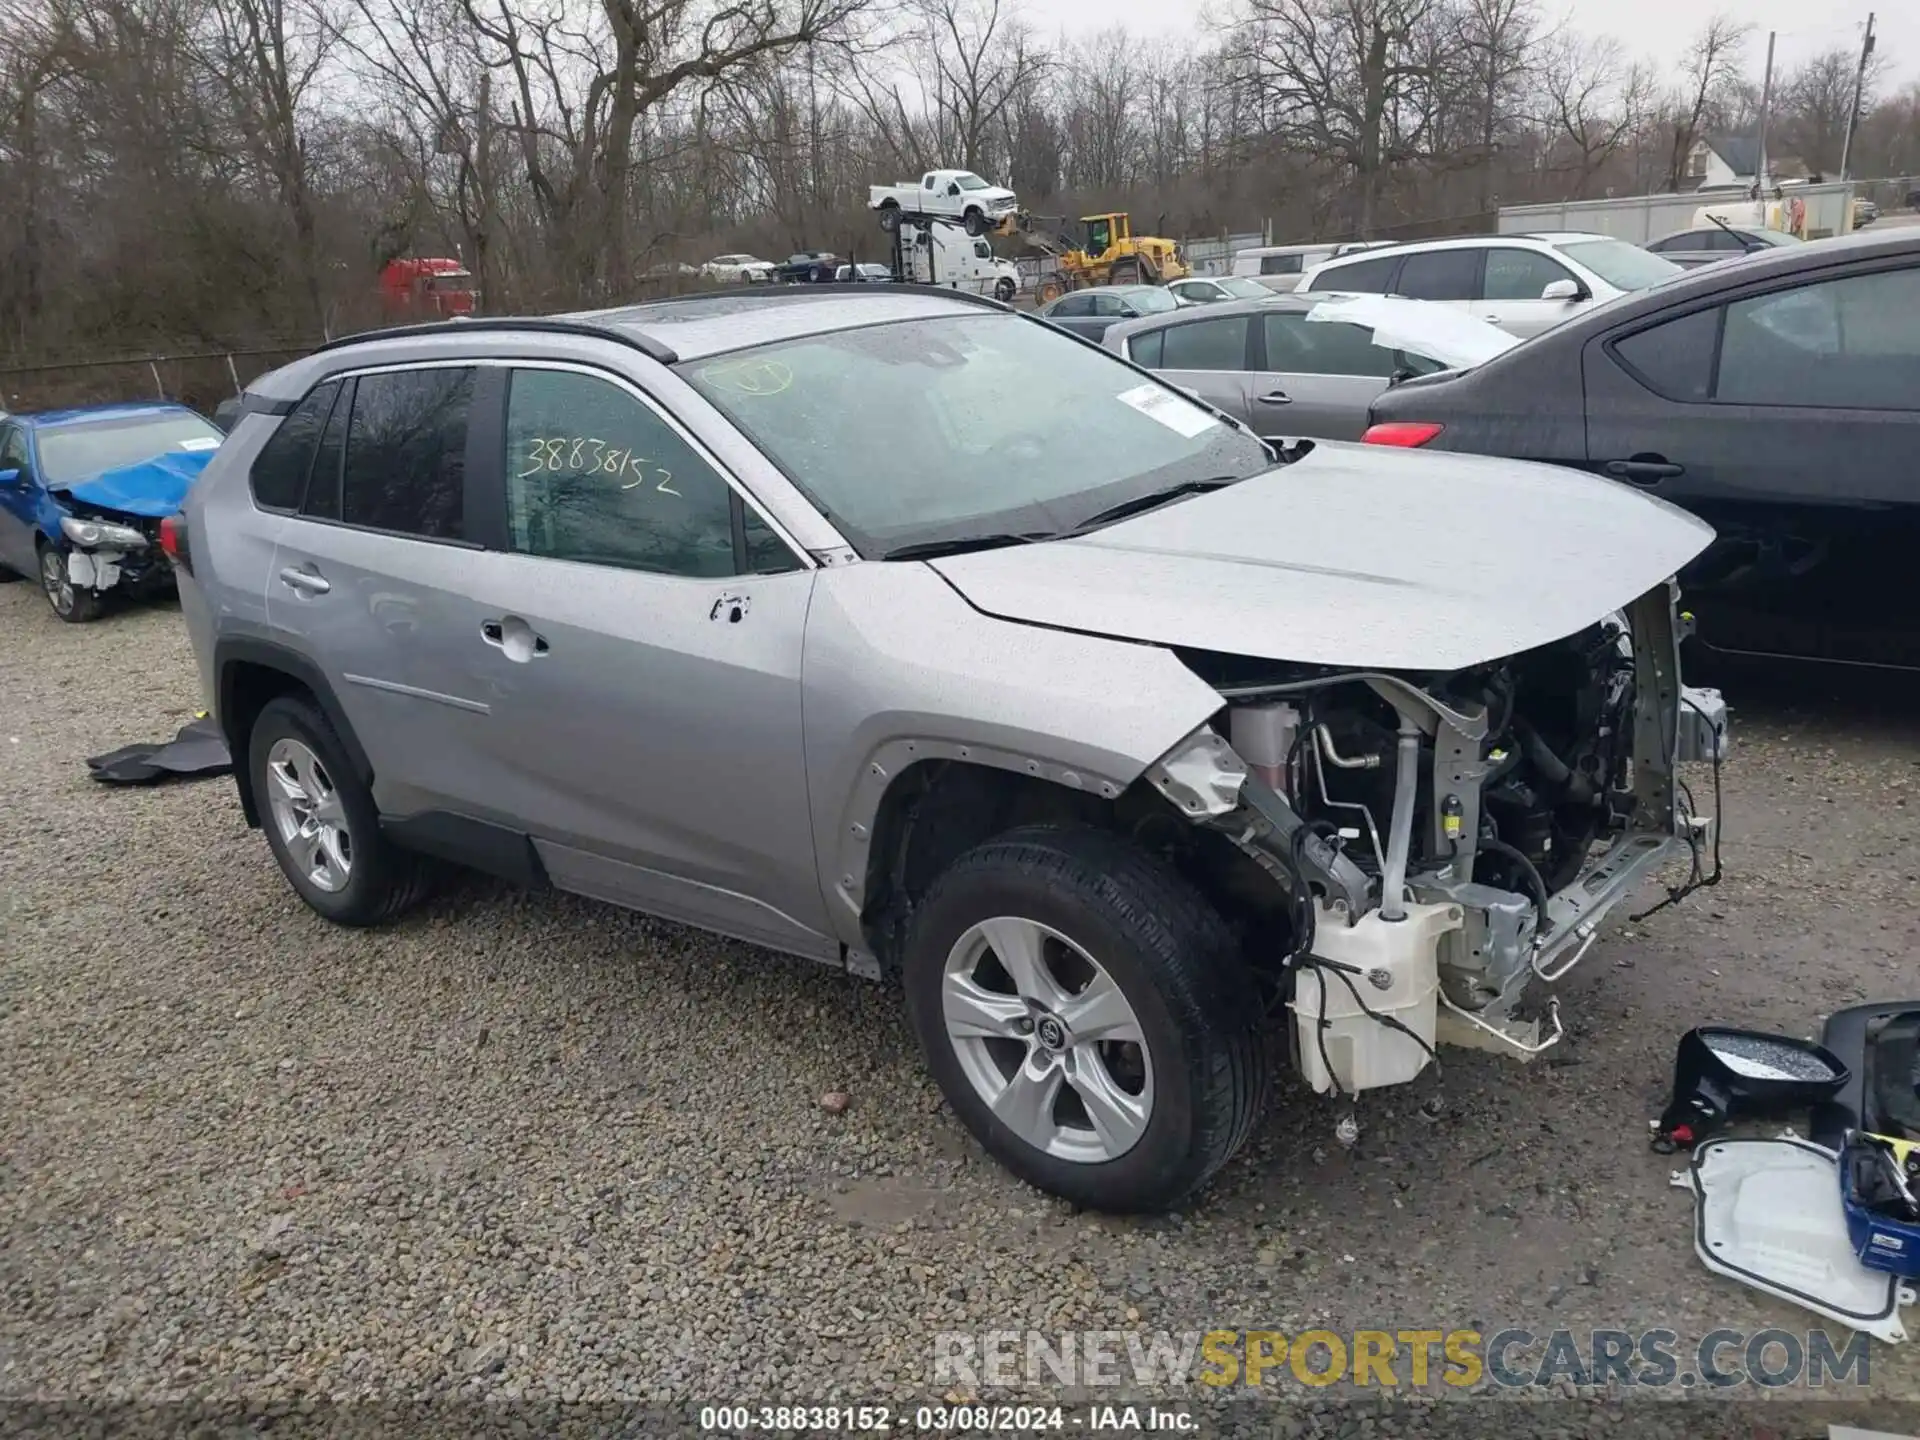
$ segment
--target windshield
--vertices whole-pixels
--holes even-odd
[[[1023,316],[985,312],[877,325],[769,345],[684,365],[681,372],[791,478],[864,556],[875,559],[898,547],[1005,534],[1056,534],[1117,503],[1187,482],[1248,477],[1273,464],[1265,445],[1169,387],[1148,379],[1113,356]]]
[[[156,416],[74,423],[39,429],[36,439],[42,485],[57,486],[79,482],[113,469],[154,459],[169,453],[190,453],[216,449],[222,437],[220,431],[205,419],[193,414],[171,412]]]
[[[962,190],[972,191],[990,188],[987,182],[976,175],[968,173],[962,173],[956,177],[957,182]]]
[[[1214,282],[1230,295],[1239,298],[1262,299],[1271,298],[1274,292],[1255,281],[1242,277],[1219,277]]]
[[[1767,229],[1744,232],[1753,240],[1772,247],[1784,247],[1804,243],[1800,237],[1786,232]]]
[[[1614,287],[1629,291],[1652,287],[1684,273],[1683,267],[1634,245],[1613,238],[1557,244],[1554,248],[1587,268]]]

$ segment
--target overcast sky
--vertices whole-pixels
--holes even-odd
[[[1574,0],[1569,4],[1546,6],[1548,13],[1563,13],[1574,28],[1617,37],[1630,53],[1666,66],[1678,66],[1689,40],[1716,13],[1735,14],[1752,23],[1755,33],[1748,45],[1747,62],[1757,82],[1764,63],[1766,30],[1777,30],[1775,70],[1786,69],[1820,51],[1840,46],[1857,51],[1869,3],[1876,9],[1877,51],[1883,59],[1885,80],[1897,82],[1920,78],[1920,5],[1913,0],[1871,0],[1852,10],[1853,0],[1826,7],[1808,5],[1805,0]],[[1015,0],[1022,12],[1043,32],[1082,35],[1118,24],[1141,36],[1201,31],[1205,9],[1218,9],[1223,0]]]

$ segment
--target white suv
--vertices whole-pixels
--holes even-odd
[[[1683,268],[1628,242],[1593,233],[1556,232],[1519,235],[1479,236],[1396,245],[1388,249],[1333,258],[1313,268],[1302,280],[1299,290],[1380,293],[1449,304],[1487,320],[1520,339],[1535,335],[1602,301],[1661,283],[1685,272]]]

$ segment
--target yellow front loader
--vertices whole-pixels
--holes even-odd
[[[1132,235],[1130,214],[1119,212],[1082,217],[1083,235],[1075,237],[1055,227],[1065,223],[1024,215],[1009,216],[1000,231],[1045,254],[1049,264],[1035,288],[1036,301],[1043,305],[1072,289],[1109,284],[1164,284],[1191,274],[1177,242],[1160,237]]]

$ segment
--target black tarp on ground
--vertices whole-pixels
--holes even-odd
[[[181,728],[173,741],[130,745],[86,760],[95,781],[120,785],[148,785],[174,778],[199,778],[231,774],[232,765],[226,743],[212,717],[202,715]]]

